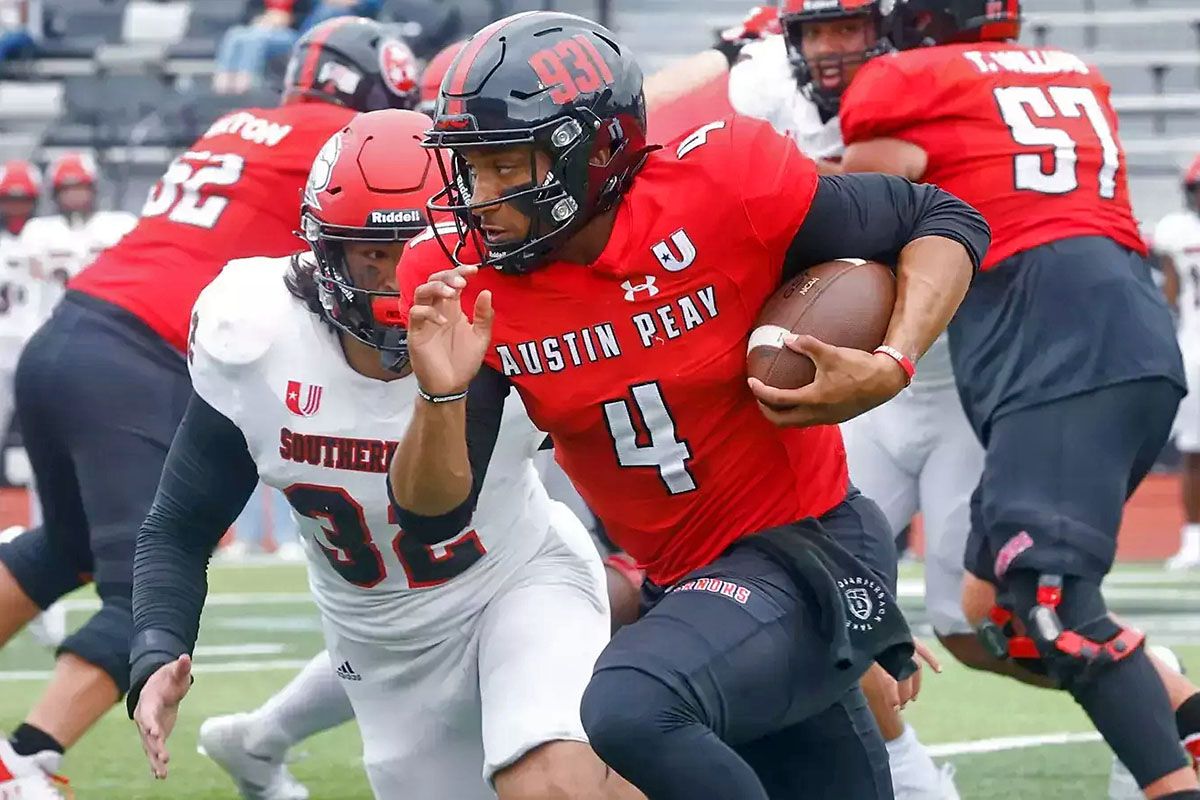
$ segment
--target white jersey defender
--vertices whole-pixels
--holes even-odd
[[[93,261],[98,254],[117,243],[137,225],[137,217],[125,211],[98,211],[85,218],[72,218],[62,214],[35,217],[27,223],[21,235],[21,242],[38,282],[37,306],[41,318],[46,318],[63,295],[67,282]]]
[[[1152,237],[1155,250],[1168,255],[1174,264],[1178,285],[1177,307],[1178,313],[1178,337],[1188,383],[1188,393],[1180,403],[1175,424],[1175,442],[1178,449],[1188,453],[1200,453],[1200,212],[1182,211],[1165,216],[1156,226]]]
[[[925,604],[934,628],[941,635],[972,632],[961,610],[963,558],[970,523],[969,500],[983,470],[983,451],[966,418],[957,395],[946,336],[942,335],[922,358],[912,385],[886,404],[842,424],[851,481],[882,508],[894,533],[899,534],[920,511],[925,535]],[[729,77],[729,100],[737,112],[769,121],[776,130],[791,137],[802,151],[813,158],[839,162],[845,149],[837,116],[824,121],[815,103],[798,88],[783,36],[773,35],[745,46]]]
[[[609,622],[603,567],[585,529],[569,510],[548,498],[531,461],[543,435],[534,428],[515,393],[510,397],[470,529],[443,546],[429,547],[406,537],[390,517],[386,469],[418,395],[412,377],[385,382],[361,376],[346,363],[337,335],[286,290],[283,279],[291,258],[232,261],[201,295],[194,309],[189,355],[194,391],[241,429],[263,482],[284,491],[295,510],[308,558],[310,586],[322,615],[327,646],[362,729],[366,769],[376,797],[489,798],[491,775],[539,745],[554,740],[586,741],[577,711],[594,662],[608,640]]]

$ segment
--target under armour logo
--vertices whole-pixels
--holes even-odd
[[[648,296],[652,297],[658,294],[660,290],[655,286],[656,280],[656,276],[644,276],[644,282],[640,284],[635,285],[629,280],[624,281],[620,287],[625,290],[624,300],[634,302],[637,292],[642,291],[648,292]]]

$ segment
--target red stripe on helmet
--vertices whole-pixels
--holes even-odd
[[[522,17],[542,12],[530,11],[510,16],[492,23],[480,30],[466,44],[451,77],[446,91],[447,95],[460,95],[464,91],[469,73],[479,53],[495,34],[512,22]],[[445,113],[451,115],[463,113],[463,101],[457,97],[448,100]]]
[[[310,42],[301,73],[297,83],[300,91],[307,91],[313,88],[320,55],[323,47],[332,32],[356,18],[349,16],[342,16],[329,21],[324,28],[319,30]]]

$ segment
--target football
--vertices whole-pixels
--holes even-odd
[[[815,379],[815,366],[810,358],[786,348],[783,338],[789,334],[810,335],[830,345],[854,348],[870,352],[881,344],[886,333],[895,301],[895,278],[891,268],[875,262],[846,258],[826,262],[804,271],[779,288],[763,307],[749,338],[747,354],[747,372],[767,385],[782,389],[801,388]]]

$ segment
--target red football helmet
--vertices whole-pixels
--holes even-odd
[[[87,153],[67,153],[52,162],[49,168],[49,177],[52,190],[56,192],[69,186],[88,185],[95,185],[97,181],[97,169],[94,159]]]
[[[3,163],[0,167],[0,197],[6,198],[37,199],[41,190],[41,175],[35,166],[30,162],[19,159],[15,159]]]
[[[41,177],[36,167],[30,162],[23,160],[11,160],[0,165],[0,222],[12,235],[17,235],[34,212],[41,187]]]
[[[404,242],[428,227],[426,203],[442,186],[432,153],[421,145],[425,133],[432,125],[432,119],[412,111],[388,109],[359,115],[325,144],[312,165],[301,206],[302,234],[317,260],[315,277],[324,317],[335,327],[395,359],[403,359],[407,351],[406,334],[399,322],[399,292],[363,289],[355,285],[347,266],[344,247],[347,242]]]
[[[1194,211],[1200,212],[1200,155],[1197,155],[1185,172],[1182,180],[1187,207]]]
[[[438,98],[441,84],[452,63],[462,47],[466,44],[466,40],[460,40],[449,45],[437,53],[426,65],[420,81],[420,99],[416,109],[422,113],[432,114]]]
[[[48,171],[49,180],[55,200],[60,212],[68,216],[90,216],[95,209],[98,174],[95,162],[91,156],[85,153],[67,153],[52,162]]]

